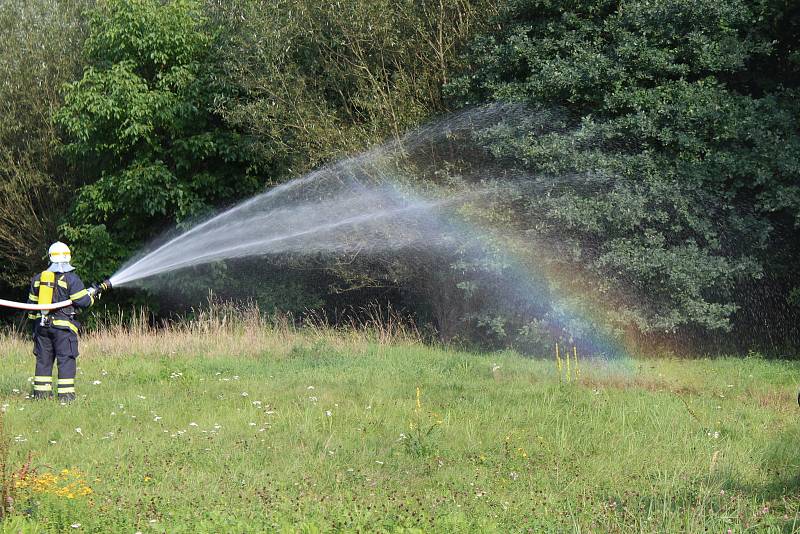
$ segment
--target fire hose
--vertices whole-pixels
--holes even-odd
[[[48,311],[58,309],[72,305],[72,301],[68,300],[56,303],[44,304],[24,303],[0,299],[0,306],[5,307],[23,310],[36,311]]]
[[[6,307],[16,309],[32,311],[50,311],[73,305],[72,300],[68,300],[55,303],[46,304],[26,303],[12,301],[0,299],[0,307]],[[104,291],[112,288],[110,280],[105,280],[99,284],[94,284],[87,290],[90,294],[98,296]]]

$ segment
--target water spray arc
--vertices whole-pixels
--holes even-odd
[[[558,273],[549,268],[544,245],[529,235],[519,235],[483,216],[508,205],[496,199],[531,197],[547,193],[554,187],[598,188],[601,180],[595,176],[566,177],[560,182],[538,180],[518,170],[500,167],[489,155],[480,133],[496,126],[522,121],[543,120],[522,106],[498,105],[465,111],[424,126],[397,139],[323,167],[257,195],[165,239],[124,263],[105,283],[105,287],[145,287],[161,275],[218,262],[225,271],[239,258],[266,258],[280,264],[285,258],[331,262],[354,257],[386,264],[387,258],[413,264],[416,258],[436,257],[439,275],[418,268],[432,288],[431,303],[439,294],[436,279],[461,290],[457,297],[469,298],[452,273],[459,269],[469,273],[467,285],[475,279],[486,288],[474,308],[492,300],[505,308],[501,311],[519,322],[547,315],[546,324],[552,337],[570,340],[578,322],[593,340],[589,343],[580,342],[582,354],[624,355],[609,335],[594,328],[606,315],[592,311],[600,305],[567,291],[576,287],[567,273]],[[0,300],[0,306],[31,310],[49,310],[70,305],[70,301],[46,305],[26,304]],[[571,362],[569,351],[556,357],[567,369],[567,377],[578,373],[575,349]]]

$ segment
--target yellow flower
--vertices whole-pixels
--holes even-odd
[[[147,482],[151,480],[152,480],[152,478],[148,476],[145,476],[144,479],[145,482]]]

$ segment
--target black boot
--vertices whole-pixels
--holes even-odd
[[[32,396],[32,398],[37,400],[44,399],[50,399],[54,396],[53,395],[52,391],[33,391]]]
[[[59,394],[58,395],[58,400],[62,403],[69,403],[75,400],[76,396],[75,397],[75,393],[61,393]]]

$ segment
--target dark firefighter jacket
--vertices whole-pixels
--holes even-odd
[[[50,311],[46,313],[52,327],[64,330],[70,330],[77,334],[79,324],[74,318],[76,312],[75,308],[86,308],[92,305],[94,301],[93,297],[89,294],[80,278],[73,272],[55,274],[55,285],[52,300],[53,304],[71,299],[74,305]],[[41,273],[32,278],[28,299],[28,303],[38,303],[39,290]],[[41,320],[42,312],[36,311],[28,314],[28,318],[32,320]]]

